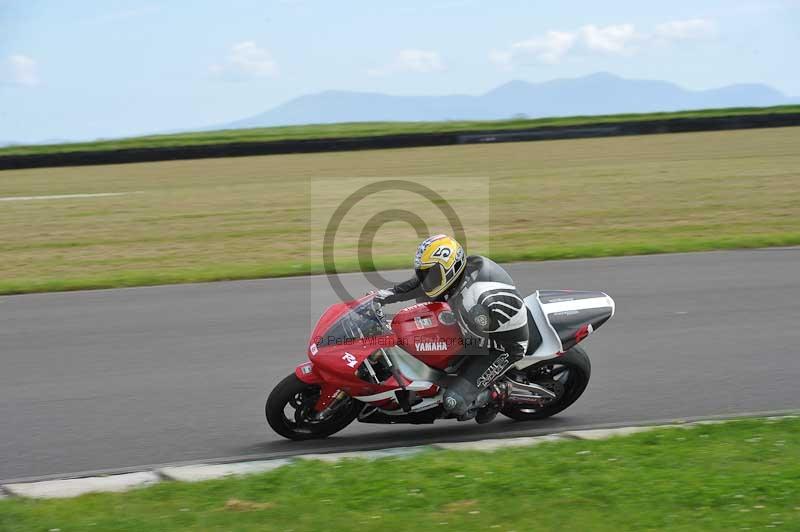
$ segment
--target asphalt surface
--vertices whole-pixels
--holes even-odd
[[[267,391],[303,360],[311,324],[334,298],[325,277],[298,278],[0,297],[0,480],[181,461],[240,456],[278,456],[301,452],[420,444],[433,441],[476,439],[511,433],[561,430],[572,427],[745,412],[800,408],[800,248],[777,249],[512,264],[507,267],[524,294],[539,288],[599,289],[610,293],[617,303],[617,315],[583,343],[593,360],[593,377],[584,396],[565,412],[549,420],[519,424],[500,417],[489,425],[449,422],[425,426],[380,426],[355,423],[329,440],[300,443],[285,441],[268,429],[262,412]],[[368,286],[358,274],[344,277],[359,295]]]

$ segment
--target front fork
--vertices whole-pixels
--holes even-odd
[[[314,367],[312,362],[306,362],[299,365],[295,368],[295,374],[299,380],[309,385],[315,385],[320,387],[320,397],[314,407],[315,412],[321,417],[328,414],[336,405],[340,401],[348,396],[337,387],[326,382],[317,372]]]

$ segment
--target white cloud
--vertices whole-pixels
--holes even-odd
[[[655,35],[663,39],[674,40],[692,40],[708,38],[716,35],[716,25],[711,21],[704,19],[697,18],[693,19],[670,21],[656,26]]]
[[[382,76],[401,72],[428,73],[440,71],[444,69],[444,64],[438,52],[426,50],[414,49],[403,49],[398,52],[392,62],[383,67],[369,70],[369,74],[375,76]]]
[[[523,41],[513,44],[511,48],[511,56],[518,55],[523,55],[532,57],[541,62],[551,64],[558,63],[563,57],[575,44],[577,36],[573,33],[558,31],[549,31],[542,37]]]
[[[631,51],[630,44],[640,37],[632,24],[623,24],[600,27],[593,25],[587,25],[573,31],[550,30],[541,36],[514,43],[506,50],[492,50],[489,54],[489,60],[502,68],[509,69],[517,62],[531,60],[546,64],[558,64],[570,54],[582,52],[616,54],[627,53]]]
[[[621,25],[613,25],[602,27],[591,25],[584,26],[580,30],[582,41],[589,50],[606,53],[626,53],[630,51],[629,46],[637,37],[635,27],[631,24],[623,24]]]
[[[396,63],[399,68],[403,70],[418,72],[430,72],[442,70],[443,67],[441,59],[438,53],[433,51],[429,51],[412,49],[401,50],[398,54]]]
[[[489,60],[496,65],[504,69],[511,69],[513,61],[513,53],[510,51],[494,50],[489,51]]]
[[[209,69],[212,74],[232,79],[245,79],[275,77],[278,73],[278,66],[276,62],[268,51],[260,47],[253,41],[243,41],[232,46],[224,63],[212,65]]]
[[[543,64],[556,64],[571,56],[583,56],[599,54],[612,55],[632,55],[645,46],[661,42],[707,38],[715,35],[716,29],[714,22],[704,19],[691,19],[687,20],[671,21],[657,25],[653,33],[642,33],[632,24],[621,24],[602,26],[588,25],[569,31],[551,30],[540,36],[514,43],[509,48],[489,51],[489,60],[502,69],[511,69],[518,63],[532,60]]]
[[[36,61],[30,57],[22,54],[14,54],[7,57],[0,74],[0,81],[14,85],[29,87],[33,87],[39,85],[38,67]]]

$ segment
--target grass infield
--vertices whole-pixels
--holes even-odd
[[[499,260],[536,260],[788,245],[800,244],[800,149],[800,127],[555,141],[179,161],[103,166],[0,171],[0,198],[78,194],[121,193],[125,195],[0,202],[0,294],[148,285],[308,274],[322,271],[321,236],[327,215],[362,183],[398,178],[427,185],[439,191],[470,227],[469,253],[483,253]],[[431,222],[430,232],[450,232],[435,205],[420,197],[383,193],[362,202],[364,216],[345,217],[336,240],[336,264],[339,271],[355,270],[359,235],[370,208],[402,207]],[[382,225],[375,238],[374,268],[409,268],[419,238],[404,222]]]
[[[301,462],[261,475],[190,484],[166,483],[123,494],[93,494],[66,500],[0,500],[0,530],[7,532],[35,530],[171,531],[194,530],[221,530],[330,531],[406,529],[423,530],[578,530],[607,531],[672,530],[800,530],[800,419],[752,419],[686,429],[672,428],[602,441],[564,441],[489,453],[444,451],[430,452],[404,459],[350,460],[338,463]]]

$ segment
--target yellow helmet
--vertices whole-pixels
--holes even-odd
[[[443,234],[439,234],[426,239],[418,247],[414,262],[415,272],[421,283],[423,289],[428,296],[432,298],[439,296],[452,286],[459,278],[466,265],[464,248],[455,239]]]

